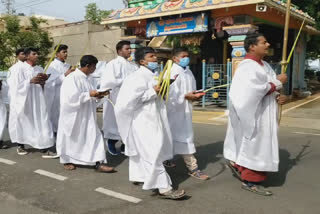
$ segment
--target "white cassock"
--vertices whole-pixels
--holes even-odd
[[[55,59],[50,65],[48,69],[47,73],[51,75],[48,81],[49,82],[53,84],[52,91],[48,94],[47,98],[49,110],[51,123],[52,123],[53,131],[57,133],[58,126],[60,107],[60,91],[61,85],[65,77],[65,73],[68,71],[71,66],[68,64],[57,59]]]
[[[173,142],[174,154],[194,154],[196,151],[194,143],[194,137],[192,121],[192,102],[185,99],[185,95],[188,93],[196,90],[196,82],[194,77],[190,69],[188,68],[185,69],[175,63],[174,63],[171,70],[171,79],[176,79],[170,86],[169,96],[169,100],[167,104],[168,118],[171,130]]]
[[[8,100],[10,104],[10,85],[13,85],[12,80],[15,78],[12,78],[13,74],[19,70],[24,66],[24,62],[23,62],[19,60],[16,63],[10,67],[9,70],[8,76],[6,82],[7,80],[8,90]]]
[[[10,104],[10,99],[12,90],[10,90],[10,86],[14,87],[14,80],[16,79],[14,74],[18,72],[21,68],[22,67],[24,66],[24,62],[18,60],[15,64],[10,67],[9,70],[6,82],[7,82],[8,94],[8,103]],[[14,127],[17,125],[13,124],[17,121],[14,119],[12,119],[13,118],[15,117],[11,117],[11,118],[11,121],[10,118],[10,105],[9,106],[9,117],[8,126]],[[16,142],[16,137],[12,136],[13,138],[12,140],[11,138],[11,142]]]
[[[239,165],[255,171],[266,171],[273,172],[278,171],[279,158],[278,137],[277,135],[278,129],[277,117],[278,105],[276,100],[277,92],[267,95],[271,88],[270,82],[276,85],[277,90],[282,88],[281,82],[276,79],[276,74],[267,62],[263,61],[264,67],[253,60],[247,58],[239,64],[232,81],[229,95],[230,99],[229,120],[228,128],[226,138],[224,144],[224,155],[226,159],[236,162]]]
[[[10,74],[9,88],[10,94],[10,103],[9,126],[9,132],[12,143],[27,144],[37,149],[44,149],[52,147],[54,144],[54,140],[52,128],[49,117],[44,91],[49,90],[49,85],[45,85],[44,89],[38,84],[30,84],[31,79],[39,73],[43,73],[44,72],[42,68],[38,66],[32,66],[25,62],[20,68]]]
[[[60,114],[56,145],[58,154],[60,157],[60,162],[64,164],[66,163],[70,163],[82,165],[94,165],[98,162],[106,162],[106,153],[104,141],[100,130],[98,127],[96,120],[96,109],[98,104],[95,98],[90,97],[90,91],[95,89],[92,78],[88,76],[78,69],[67,76],[64,80],[61,87],[60,106]]]
[[[144,182],[143,189],[147,190],[152,189],[161,188],[166,189],[171,187],[171,180],[163,165],[163,161],[171,159],[173,152],[171,134],[167,118],[167,114],[165,104],[158,97],[153,88],[156,85],[155,74],[145,67],[141,65],[140,69],[135,72],[124,81],[120,90],[115,108],[115,113],[119,129],[120,135],[126,147],[125,153],[129,158],[129,181]]]
[[[110,100],[115,104],[116,104],[117,97],[121,86],[124,80],[131,74],[138,69],[137,65],[128,61],[124,57],[119,56],[108,63],[107,64],[105,69],[102,73],[101,79],[100,88],[107,88],[112,89],[110,96]],[[103,126],[104,138],[109,139],[117,140],[121,140],[116,121],[114,112],[114,108],[110,102],[105,102],[103,108]]]
[[[7,111],[5,103],[3,98],[4,96],[3,90],[0,87],[0,142],[2,139],[3,135],[6,124],[7,118]]]

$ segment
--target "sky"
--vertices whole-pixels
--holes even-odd
[[[121,0],[15,0],[14,8],[15,8],[17,13],[24,13],[27,15],[35,14],[51,16],[64,19],[70,22],[74,22],[83,20],[85,15],[85,6],[90,3],[96,2],[99,9],[107,10],[114,9],[120,9],[125,8]],[[0,13],[5,13],[5,7],[1,4]]]

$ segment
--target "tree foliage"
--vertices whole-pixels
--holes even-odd
[[[92,23],[96,24],[100,24],[102,20],[102,19],[106,18],[111,14],[112,10],[103,10],[99,9],[96,3],[91,3],[86,6],[86,12],[85,19],[88,20],[92,21]]]
[[[296,5],[302,10],[305,12],[306,12],[314,18],[316,23],[315,26],[320,32],[320,0],[302,0],[304,1],[298,0],[293,0],[292,3]],[[307,52],[309,58],[320,58],[320,36],[318,35],[314,36],[310,36],[309,39],[307,48],[308,52],[308,54]]]
[[[6,25],[6,32],[0,32],[0,69],[8,69],[15,61],[15,51],[20,48],[33,47],[39,48],[39,64],[43,66],[45,65],[49,52],[53,44],[52,40],[49,36],[47,32],[44,31],[39,27],[41,23],[45,22],[44,20],[38,19],[34,17],[30,17],[30,26],[23,29],[21,28],[19,18],[16,16],[8,16],[3,19]]]

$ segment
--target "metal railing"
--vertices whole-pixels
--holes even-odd
[[[202,87],[204,90],[209,89],[213,87],[219,86],[232,83],[231,82],[232,74],[232,64],[233,63],[229,62],[226,64],[206,64],[205,60],[203,60],[202,65]],[[209,91],[202,99],[202,107],[204,108],[209,105],[229,106],[228,105],[228,97],[230,86],[228,85],[227,87],[217,88]]]

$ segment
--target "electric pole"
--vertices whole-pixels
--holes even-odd
[[[128,7],[129,0],[122,0],[123,3],[125,7]]]
[[[14,4],[14,0],[1,0],[1,3],[5,6],[6,10],[6,13],[11,15],[15,13]]]

